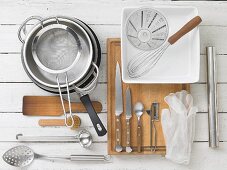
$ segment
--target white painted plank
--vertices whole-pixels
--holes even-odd
[[[0,85],[0,95],[1,93],[0,100],[0,112],[22,112],[22,102],[23,96],[28,95],[39,95],[44,96],[48,95],[52,95],[54,94],[45,91],[36,86],[35,84],[31,83],[4,83]],[[90,96],[91,100],[96,101],[94,100],[101,102],[103,106],[103,112],[106,112],[107,108],[106,107],[106,95],[107,91],[106,84],[98,84],[96,89]],[[72,101],[79,101],[79,99],[78,95],[72,95]]]
[[[196,126],[195,137],[194,141],[208,141],[209,138],[208,133],[208,114],[206,113],[197,113],[196,118]],[[227,126],[227,114],[225,113],[220,113],[218,114],[219,118],[219,140],[222,141],[227,141],[227,134],[226,130]]]
[[[0,112],[21,112],[22,110],[22,100],[23,96],[28,95],[54,95],[43,90],[37,87],[35,84],[31,83],[3,83],[1,84],[0,85]],[[195,105],[199,107],[198,108],[199,112],[207,112],[207,96],[206,85],[204,84],[192,84],[191,87],[191,93],[193,96]],[[107,112],[107,103],[106,98],[107,88],[107,84],[98,84],[97,88],[94,91],[90,96],[91,96],[91,100],[96,100],[101,102],[103,106],[103,112]],[[227,96],[226,94],[227,84],[220,84],[218,85],[219,105],[219,112],[227,112]],[[79,100],[77,95],[72,95],[72,99],[76,101],[80,101]]]
[[[21,55],[19,54],[0,54],[0,62],[3,67],[0,67],[0,82],[32,82],[24,70],[23,66],[21,62]],[[100,72],[98,82],[106,82],[106,54],[102,54],[101,59],[101,63],[99,69]]]
[[[28,95],[54,95],[52,94],[44,91],[36,86],[35,84],[31,83],[2,83],[4,84],[0,84],[0,112],[21,112],[22,110],[22,100],[23,96]],[[195,84],[191,85],[191,92],[194,98],[194,102],[197,107],[198,105],[199,112],[207,112],[207,100],[206,85],[202,84]],[[105,84],[99,84],[95,90],[91,95],[91,100],[96,100],[101,102],[103,106],[103,112],[106,112],[107,105],[106,100],[107,85]],[[226,90],[225,89],[227,88],[227,84],[219,84],[218,86],[219,98],[219,111],[222,112],[226,112],[227,110],[227,105],[225,104],[227,100]],[[76,95],[72,95],[72,98],[78,101],[78,96]]]
[[[226,47],[226,36],[225,36],[227,32],[227,27],[225,26],[200,26],[200,39],[201,43],[200,44],[200,48],[201,54],[206,54],[206,47],[209,46],[215,46],[217,54],[227,54]]]
[[[70,169],[79,170],[83,169],[96,170],[127,170],[125,169],[136,170],[140,169],[147,170],[151,169],[154,170],[162,170],[166,169],[173,170],[211,170],[215,169],[224,170],[227,168],[227,163],[225,159],[227,152],[227,143],[220,143],[220,149],[214,149],[208,148],[208,142],[202,143],[194,143],[191,158],[191,162],[188,166],[175,164],[165,159],[165,157],[148,155],[130,156],[125,155],[119,156],[112,156],[112,163],[99,163],[83,162],[85,163],[77,162],[69,162],[59,161],[35,160],[28,169],[43,169],[45,166],[45,170],[66,170]],[[27,145],[30,147],[36,152],[41,154],[54,155],[58,155],[83,154],[106,154],[107,152],[106,147],[108,146],[105,144],[95,144],[92,150],[81,149],[78,145],[72,144],[55,144],[57,143],[41,144],[42,143],[36,144],[32,143]],[[8,149],[14,146],[16,146],[19,144],[11,143],[1,143],[0,148],[0,156]],[[15,169],[4,162],[0,159],[1,170]]]
[[[148,0],[143,1],[121,0],[112,1],[102,0],[93,1],[91,0],[62,0],[54,1],[36,0],[26,1],[20,0],[16,1],[8,0],[0,0],[1,5],[0,10],[0,35],[1,39],[0,46],[0,53],[17,53],[19,54],[0,55],[0,62],[2,66],[0,70],[0,82],[30,82],[22,68],[19,55],[21,44],[17,38],[17,30],[20,23],[27,17],[33,15],[39,15],[46,16],[60,14],[78,17],[89,24],[96,33],[101,43],[103,53],[106,53],[106,38],[111,37],[120,37],[120,21],[121,11],[123,7],[128,6],[155,4],[168,4],[197,6],[200,14],[203,18],[203,22],[200,28],[201,32],[201,54],[205,54],[205,47],[209,45],[217,46],[217,54],[227,54],[225,36],[227,32],[226,22],[227,2],[151,2]],[[220,143],[220,149],[216,150],[209,149],[207,142],[194,143],[191,165],[187,166],[182,166],[171,163],[163,158],[155,156],[146,156],[128,157],[130,156],[114,157],[114,164],[90,164],[53,162],[37,160],[28,169],[44,169],[76,169],[173,169],[180,170],[193,169],[199,170],[222,169],[227,169],[227,164],[224,158],[227,153],[227,142]],[[0,141],[15,141],[14,137],[17,132],[21,132],[28,135],[35,134],[37,135],[44,134],[48,135],[57,133],[65,135],[73,134],[74,132],[65,128],[41,128],[37,126],[37,121],[39,117],[30,118],[22,116],[21,113],[0,113],[0,130],[6,134],[0,137]],[[22,98],[25,95],[52,95],[43,91],[31,83],[0,83],[0,112],[21,112]],[[66,143],[56,144],[58,143],[42,144],[28,144],[37,152],[43,153],[60,154],[58,153],[69,154],[74,153],[93,154],[106,153],[106,143],[96,143],[91,151],[82,149],[78,144]],[[219,112],[227,112],[227,95],[225,95],[227,87],[226,69],[225,64],[227,55],[218,55],[218,78]],[[99,81],[103,84],[99,84],[91,98],[102,102],[104,110],[106,112],[106,67],[105,62],[106,56],[102,55],[101,75]],[[207,112],[206,84],[194,84],[191,89],[195,102],[198,107],[200,112]],[[208,137],[207,130],[207,113],[199,113],[196,118],[196,122],[197,128],[195,141],[207,141]],[[226,141],[227,113],[220,113],[220,139]],[[82,126],[94,133],[93,129],[86,113],[78,115],[82,118]],[[201,77],[200,82],[206,82],[205,55],[202,55],[201,72]],[[0,142],[0,156],[8,148],[17,144]],[[0,159],[0,169],[10,169],[10,167],[3,163],[2,159]],[[106,113],[105,112],[99,115],[106,126]],[[95,135],[95,141],[102,142],[106,142],[106,137],[98,138],[98,140]]]
[[[103,0],[95,0],[97,1],[89,0],[76,0],[78,1],[70,0],[48,1],[44,0],[28,1],[19,0],[15,2],[16,1],[10,0],[1,0],[1,13],[0,24],[19,24],[23,22],[26,17],[34,15],[47,16],[53,15],[62,14],[69,16],[73,16],[78,18],[90,24],[120,24],[121,16],[121,12],[124,7],[133,6],[144,6],[148,5],[152,6],[157,5],[174,5],[185,6],[185,5],[198,7],[199,13],[203,19],[203,25],[226,25],[227,20],[225,15],[227,11],[227,3],[225,2],[187,2],[153,2],[150,0],[146,0],[142,1],[138,0],[130,0],[126,1],[120,0],[115,1]],[[215,12],[215,15],[212,13]]]
[[[0,70],[0,81],[3,82],[32,82],[25,72],[22,65],[21,60],[21,55],[19,54],[0,54],[0,61],[1,65]]]
[[[227,26],[200,26],[201,48],[201,54],[206,54],[205,50],[206,46],[213,46],[217,47],[217,53],[220,54],[227,54],[227,50],[225,47],[227,46],[226,37],[223,35],[226,35],[227,31]],[[0,43],[0,53],[20,53],[21,49],[21,43],[18,39],[17,35],[17,31],[19,27],[19,25],[0,25],[0,36],[2,41]],[[91,25],[89,26],[93,29],[97,36],[100,42],[102,50],[102,53],[106,53],[106,39],[109,38],[114,38],[122,36],[120,34],[121,30],[120,25]]]
[[[21,58],[20,54],[0,54],[0,63],[5,67],[0,67],[0,82],[32,82],[25,72],[21,63]],[[227,62],[227,55],[217,55],[217,79],[218,83],[226,83],[227,81],[227,75],[226,77],[227,72],[227,68],[225,65]],[[102,83],[106,83],[107,81],[107,72],[106,74],[107,69],[106,58],[106,54],[103,54],[101,60],[100,71],[100,75],[98,81]],[[206,56],[201,54],[200,78],[199,82],[202,83],[206,82],[206,76],[207,78],[206,71]]]
[[[31,83],[1,83],[0,86],[0,112],[21,112],[22,108],[22,100],[23,96],[28,95],[54,95],[43,90],[37,87],[35,84]],[[195,105],[198,106],[199,112],[207,112],[207,94],[206,85],[204,84],[192,84],[191,87],[191,93],[193,96]],[[106,99],[107,85],[105,84],[98,84],[97,88],[94,91],[90,96],[91,96],[91,100],[96,100],[101,102],[103,106],[103,112],[106,112],[107,106]],[[227,84],[218,84],[218,94],[219,98],[218,102],[219,106],[219,112],[227,112],[227,95],[226,91],[227,87]],[[79,101],[78,96],[76,95],[72,95],[73,100]]]
[[[192,94],[194,99],[194,103],[198,108],[199,112],[207,112],[207,107],[208,109],[207,102],[207,88],[206,84],[193,84],[195,85],[191,85],[191,94]],[[217,87],[218,105],[218,111],[221,112],[226,112],[227,110],[227,95],[226,91],[227,87],[227,84],[218,84]]]
[[[75,130],[71,130],[66,127],[47,127],[43,128],[38,125],[38,120],[43,118],[52,118],[50,117],[35,117],[23,116],[22,113],[0,113],[0,127],[1,131],[8,131],[4,136],[0,135],[0,141],[16,141],[15,135],[21,133],[24,135],[31,136],[35,135],[36,136],[41,136],[39,135],[46,136],[52,135],[65,136],[63,135],[73,136],[81,129],[86,129],[90,131],[93,136],[94,141],[107,141],[107,136],[102,137],[98,137],[95,132],[91,122],[87,114],[85,113],[77,114],[81,119],[82,123],[80,129]],[[208,141],[208,113],[197,113],[196,118],[196,126],[195,141]],[[227,141],[227,134],[226,130],[227,124],[227,113],[219,113],[220,141]],[[99,116],[105,127],[107,127],[107,114],[102,112]],[[62,117],[56,117],[59,118],[64,118]]]
[[[5,67],[0,67],[0,82],[32,82],[28,76],[26,74],[21,63],[21,58],[20,54],[0,54],[0,63]],[[227,55],[217,55],[217,79],[218,83],[227,83],[227,75],[226,77],[227,71],[227,67],[225,66],[227,62]],[[107,75],[106,70],[107,72],[106,58],[106,54],[102,54],[100,69],[100,71],[99,82],[106,83],[107,81]],[[206,71],[207,68],[206,63],[206,55],[201,55],[200,76],[199,84],[200,83],[205,83],[207,78]]]
[[[0,35],[1,39],[0,44],[0,53],[20,53],[22,44],[19,40],[17,35],[18,29],[20,25],[0,25]],[[91,25],[89,26],[93,29],[99,40],[102,51],[102,53],[106,53],[106,39],[109,38],[113,38],[120,37],[120,25]]]
[[[7,132],[4,136],[0,136],[0,141],[17,141],[16,139],[16,135],[18,134],[22,134],[25,136],[74,136],[80,131],[78,130],[86,129],[92,133],[93,139],[95,142],[99,141],[104,141],[108,140],[106,135],[102,137],[98,137],[94,129],[90,119],[87,113],[77,113],[81,120],[81,124],[80,128],[75,130],[71,130],[70,128],[64,127],[40,127],[37,122],[41,119],[49,119],[47,118],[54,119],[64,119],[64,117],[63,116],[59,117],[55,117],[35,116],[23,116],[22,113],[1,113],[0,116],[0,128],[2,132],[7,130]],[[107,127],[107,114],[105,113],[100,113],[99,116],[105,127]]]

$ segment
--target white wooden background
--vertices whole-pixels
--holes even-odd
[[[195,102],[199,109],[196,119],[196,133],[191,162],[187,167],[171,163],[163,157],[157,156],[119,156],[113,157],[113,163],[103,164],[57,162],[41,160],[37,160],[27,169],[110,169],[125,170],[130,169],[134,170],[138,169],[167,170],[187,170],[191,169],[200,170],[227,169],[227,84],[227,2],[154,2],[147,0],[60,0],[0,0],[0,156],[8,149],[19,144],[15,140],[16,133],[22,133],[25,135],[72,135],[77,133],[64,127],[60,128],[42,128],[37,125],[38,117],[26,117],[22,115],[22,97],[25,95],[52,95],[43,91],[34,85],[24,72],[20,59],[20,52],[21,44],[17,37],[17,31],[20,24],[28,17],[32,15],[39,15],[44,17],[57,14],[76,17],[88,23],[97,35],[101,43],[102,49],[102,57],[101,74],[98,87],[92,95],[92,99],[99,100],[103,105],[103,112],[99,115],[106,126],[107,111],[106,98],[107,90],[106,67],[106,39],[111,37],[115,38],[120,36],[120,26],[121,12],[122,8],[127,6],[160,4],[169,5],[188,5],[197,7],[204,23],[200,26],[201,40],[201,77],[199,82],[191,86],[191,91],[194,97]],[[205,47],[209,45],[217,46],[218,76],[218,95],[220,123],[220,148],[215,150],[208,147],[207,101],[206,84],[206,78]],[[107,154],[107,136],[99,138],[94,135],[95,144],[91,150],[82,149],[79,144],[67,143],[50,143],[46,144],[40,143],[33,143],[27,144],[38,153],[56,155],[79,154]],[[87,114],[78,114],[82,120],[82,127],[89,130],[95,134]],[[15,169],[6,164],[0,158],[0,169],[4,170],[9,169]]]

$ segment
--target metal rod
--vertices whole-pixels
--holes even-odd
[[[65,142],[65,141],[68,142],[70,141],[75,142],[79,142],[78,136],[23,136],[23,134],[19,134],[15,136],[17,137],[15,138],[19,141],[24,142],[62,142],[60,141]]]
[[[217,101],[217,87],[216,68],[216,58],[215,47],[208,47],[206,48],[207,56],[207,83],[208,101],[208,117],[209,135],[209,147],[216,148],[214,147],[218,147],[219,143],[219,137],[218,120]]]

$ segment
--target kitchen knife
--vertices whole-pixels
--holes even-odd
[[[116,152],[120,152],[122,151],[121,140],[121,123],[120,116],[123,112],[123,108],[122,91],[122,87],[121,74],[119,64],[117,63],[116,67],[115,84],[115,107],[116,123],[116,143],[115,148]]]
[[[132,116],[131,103],[131,89],[128,87],[126,91],[126,134],[127,132],[126,137],[126,152],[130,153],[131,151],[132,153],[132,149],[130,145],[130,120]]]

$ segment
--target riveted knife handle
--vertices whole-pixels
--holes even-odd
[[[141,148],[142,138],[141,128],[141,124],[139,123],[137,127],[137,152],[141,152]]]
[[[127,132],[126,137],[126,146],[129,147],[130,147],[130,119],[126,119],[126,134]]]
[[[131,145],[130,142],[130,119],[126,119],[126,152],[128,153],[132,152],[132,149],[130,145]]]
[[[121,123],[120,116],[116,116],[116,144],[115,149],[117,152],[121,152],[122,151],[121,140]]]

